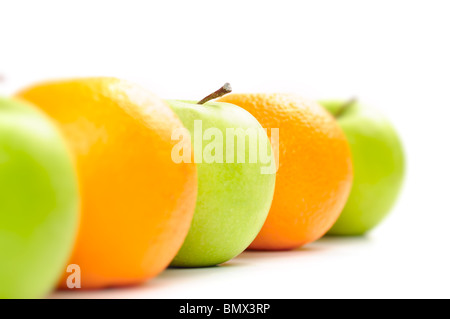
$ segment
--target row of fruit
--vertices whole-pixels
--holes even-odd
[[[43,297],[56,287],[91,289],[139,284],[157,275],[167,267],[202,267],[225,263],[246,249],[263,250],[289,250],[313,242],[327,233],[335,235],[361,235],[376,226],[390,210],[400,189],[404,171],[404,156],[398,135],[383,116],[355,100],[314,102],[293,94],[233,94],[228,84],[200,101],[162,100],[136,84],[113,78],[84,78],[35,84],[21,91],[14,98],[0,98],[0,298],[28,298]]]

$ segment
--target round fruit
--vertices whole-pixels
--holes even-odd
[[[273,148],[279,152],[279,165],[277,173],[274,199],[267,219],[261,231],[250,246],[251,249],[266,250],[282,250],[296,248],[316,240],[325,234],[337,219],[344,206],[350,191],[352,180],[352,165],[349,145],[342,131],[332,116],[318,104],[304,99],[298,96],[286,94],[231,94],[221,98],[220,101],[238,105],[250,112],[267,129],[279,128],[279,145],[272,144]]]
[[[197,180],[195,164],[175,164],[171,158],[171,151],[176,142],[171,140],[172,130],[184,127],[181,122],[165,103],[137,85],[114,78],[87,78],[40,84],[22,91],[19,95],[37,105],[58,122],[75,152],[81,186],[82,204],[81,226],[71,263],[79,265],[81,270],[81,288],[92,288],[136,284],[155,276],[169,264],[181,246],[190,226],[196,202]],[[61,287],[66,286],[63,279]]]
[[[182,267],[193,267],[210,266],[226,262],[239,254],[247,248],[257,235],[263,225],[269,211],[274,192],[275,180],[275,164],[273,171],[268,174],[263,173],[274,161],[267,135],[254,117],[240,107],[227,103],[210,102],[200,105],[195,102],[179,101],[171,100],[169,104],[190,131],[194,148],[193,152],[203,151],[202,162],[197,162],[198,174],[198,195],[196,209],[191,227],[182,247],[173,261],[171,265]],[[208,162],[205,154],[210,146],[216,144],[219,139],[221,144],[213,152],[222,154],[215,162]],[[266,147],[269,161],[265,162],[260,154],[256,154],[254,162],[250,161],[252,151],[257,151],[258,146]],[[215,129],[214,138],[199,142],[194,137]],[[240,138],[229,132],[244,132]],[[202,131],[198,131],[195,122],[200,122]],[[239,149],[240,140],[245,142],[244,148]],[[253,132],[256,139],[250,138]],[[244,161],[239,161],[241,155]]]
[[[400,139],[396,131],[386,118],[377,111],[356,101],[347,101],[331,100],[320,103],[334,114],[347,137],[351,147],[354,170],[354,181],[350,195],[342,213],[328,233],[332,235],[361,235],[377,226],[387,215],[398,197],[402,184],[404,176],[405,159]]]
[[[43,114],[27,103],[0,98],[0,298],[42,298],[55,286],[72,250],[75,240],[79,217],[79,195],[75,169],[72,157],[62,135],[51,121]]]

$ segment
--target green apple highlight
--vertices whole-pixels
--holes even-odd
[[[405,160],[400,138],[388,120],[376,110],[365,106],[354,100],[348,101],[325,101],[319,102],[333,114],[342,128],[351,146],[354,175],[354,180],[350,196],[342,213],[328,234],[335,235],[362,235],[377,226],[388,214],[399,194],[404,176],[405,166]]]
[[[75,239],[78,222],[78,210],[79,200],[76,176],[69,151],[58,130],[47,118],[28,104],[9,99],[0,98],[0,298],[43,298],[56,284],[63,272]]]
[[[245,155],[239,152],[239,143],[236,137],[235,143],[230,143],[230,131],[234,129],[239,132],[246,131],[264,132],[256,137],[257,142],[264,142],[264,150],[269,156],[270,162],[275,163],[267,135],[258,122],[251,114],[239,107],[228,103],[208,102],[212,98],[218,97],[223,93],[213,94],[199,102],[170,100],[169,104],[179,117],[190,134],[195,155],[203,152],[201,159],[194,155],[198,171],[198,196],[194,216],[190,230],[183,245],[171,265],[179,267],[199,267],[216,265],[228,261],[246,249],[256,236],[262,227],[269,211],[273,197],[275,182],[275,170],[269,173],[262,173],[270,165],[259,156],[253,161],[250,147],[251,141],[250,135],[245,135]],[[204,133],[203,138],[203,143],[199,145],[199,124]],[[208,160],[208,155],[214,157],[214,161]]]

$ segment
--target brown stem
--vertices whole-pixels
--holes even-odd
[[[344,114],[348,109],[351,106],[355,103],[357,102],[357,98],[355,97],[352,98],[342,104],[337,110],[334,114],[334,117],[337,118],[338,118]]]
[[[231,86],[229,83],[225,83],[221,88],[207,96],[197,103],[201,105],[213,99],[219,98],[220,97],[231,92],[232,90]]]

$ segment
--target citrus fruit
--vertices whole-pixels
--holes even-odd
[[[329,230],[337,219],[345,204],[351,188],[352,178],[352,167],[350,149],[344,134],[333,117],[324,109],[316,103],[295,95],[287,94],[231,94],[221,97],[220,101],[235,104],[250,112],[270,134],[272,129],[279,129],[279,143],[272,143],[275,152],[278,152],[279,160],[274,197],[269,214],[261,231],[251,245],[249,249],[266,250],[284,250],[296,248],[318,239]]]
[[[37,105],[58,123],[76,156],[76,163],[81,189],[81,223],[74,251],[70,263],[78,265],[81,271],[81,288],[97,288],[136,284],[155,276],[169,264],[181,246],[188,231],[195,207],[197,188],[197,177],[195,164],[175,164],[171,158],[171,151],[176,142],[171,140],[172,130],[183,127],[181,122],[163,101],[137,85],[114,78],[85,78],[44,83],[33,86],[20,92],[19,96]],[[59,284],[63,289],[66,285],[65,275]]]

